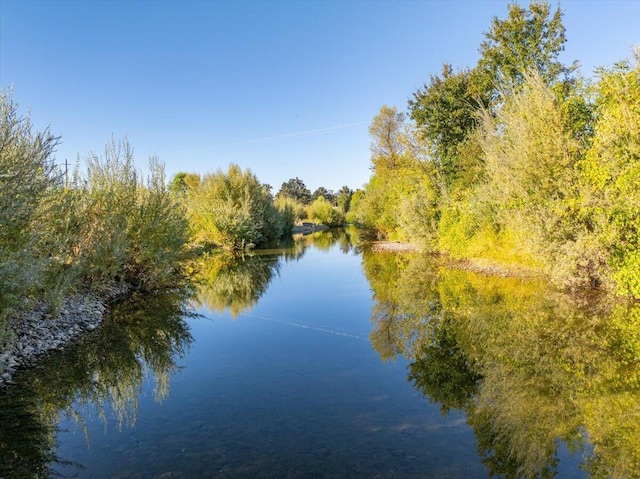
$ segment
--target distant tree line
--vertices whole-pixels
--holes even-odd
[[[306,221],[324,224],[331,227],[344,225],[353,191],[345,185],[337,194],[321,186],[312,194],[303,181],[297,177],[284,182],[275,197],[271,194],[272,186],[261,183],[249,170],[243,171],[239,166],[231,164],[227,172],[220,170],[213,174],[177,173],[168,187],[183,205],[189,222],[192,241],[197,244],[212,245],[229,250],[243,250],[267,244],[291,234],[293,227],[297,222]]]
[[[622,61],[610,68],[600,68],[594,81],[580,76],[576,63],[566,66],[558,60],[566,41],[561,9],[552,10],[548,2],[532,1],[528,7],[509,4],[507,18],[494,18],[479,49],[480,59],[474,67],[457,70],[445,63],[442,72],[412,94],[406,114],[393,107],[383,106],[370,125],[373,174],[365,188],[351,197],[351,218],[380,238],[415,242],[427,251],[444,252],[455,258],[480,258],[499,264],[524,266],[547,275],[554,283],[571,289],[598,286],[640,299],[640,53],[636,51],[634,62]]]

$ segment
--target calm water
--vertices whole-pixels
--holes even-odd
[[[549,291],[541,282],[485,277],[442,267],[430,256],[361,253],[351,236],[336,231],[305,238],[286,249],[262,252],[237,260],[218,255],[202,261],[196,293],[137,298],[117,306],[108,321],[91,338],[22,375],[17,386],[1,396],[0,477],[45,477],[51,474],[91,478],[248,477],[298,478],[313,477],[447,478],[518,477],[640,477],[640,306],[578,300]]]

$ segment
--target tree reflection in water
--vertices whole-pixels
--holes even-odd
[[[223,253],[205,256],[199,263],[196,276],[197,288],[195,302],[198,307],[205,306],[212,311],[222,312],[229,310],[234,317],[255,306],[267,289],[274,275],[278,272],[280,265],[280,257],[276,255],[265,255],[253,254],[241,256]]]
[[[245,257],[211,256],[200,264],[195,275],[194,291],[185,289],[166,294],[135,296],[115,305],[99,329],[80,342],[42,361],[36,368],[24,371],[16,377],[16,384],[0,393],[0,478],[44,478],[56,474],[55,465],[72,465],[56,455],[58,425],[62,417],[73,419],[82,426],[84,410],[92,407],[99,411],[106,423],[108,414],[113,414],[118,427],[130,427],[135,423],[143,380],[151,374],[155,379],[155,399],[160,402],[168,394],[170,376],[178,370],[177,360],[183,357],[193,340],[184,317],[189,315],[185,307],[192,296],[210,308],[218,310],[229,308],[234,315],[255,305],[277,272],[281,261],[299,260],[311,244],[319,244],[326,248],[338,242],[343,250],[353,248],[353,236],[343,231],[330,231],[302,237],[271,251],[261,251]]]
[[[253,308],[266,292],[272,280],[279,273],[281,261],[297,261],[303,257],[307,249],[311,246],[321,250],[328,250],[337,243],[345,253],[356,248],[357,230],[352,229],[336,229],[313,233],[308,235],[297,235],[294,240],[278,244],[272,249],[262,249],[243,254],[233,254],[218,252],[205,255],[195,265],[194,281],[196,285],[195,303],[198,308],[204,306],[211,311],[222,312],[228,311],[235,317]]]
[[[583,298],[552,291],[542,281],[483,276],[465,271],[448,269],[432,257],[424,255],[405,255],[364,252],[363,266],[374,293],[371,340],[373,346],[385,361],[401,355],[409,359],[408,378],[431,401],[440,403],[443,413],[453,409],[463,410],[476,435],[479,452],[490,474],[516,478],[554,477],[558,469],[558,446],[563,442],[569,451],[583,455],[581,467],[592,477],[640,478],[640,304],[614,302],[601,297]]]
[[[57,427],[61,417],[74,418],[82,425],[81,409],[92,406],[99,410],[106,422],[106,404],[114,414],[118,427],[131,425],[135,422],[139,395],[141,391],[143,379],[152,374],[155,379],[155,400],[160,401],[168,394],[170,377],[178,368],[176,360],[184,355],[192,340],[185,318],[186,291],[175,291],[170,294],[135,296],[115,306],[100,328],[84,340],[42,361],[37,368],[24,371],[17,379],[17,385],[0,393],[0,477],[48,477],[53,474],[52,464],[69,464],[55,454]]]

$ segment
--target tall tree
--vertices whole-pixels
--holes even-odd
[[[404,113],[398,112],[396,107],[391,107],[383,105],[378,114],[373,119],[369,129],[369,133],[372,139],[371,147],[373,168],[375,169],[381,166],[394,168],[406,149],[406,139],[404,129],[404,123],[405,117]]]
[[[320,197],[324,198],[332,204],[336,203],[335,202],[336,196],[331,190],[327,190],[326,188],[321,186],[316,189],[313,193],[311,199],[313,201]]]
[[[566,68],[558,59],[566,41],[565,28],[562,23],[562,11],[558,7],[552,15],[550,5],[547,1],[533,0],[527,9],[514,2],[508,6],[509,17],[505,19],[493,18],[490,30],[485,33],[485,39],[479,49],[481,56],[478,66],[487,76],[487,80],[494,86],[507,85],[521,85],[525,79],[524,75],[530,70],[536,70],[547,84],[553,84],[560,80],[563,74],[567,74],[576,67]]]
[[[527,75],[534,71],[548,84],[557,83],[575,67],[567,68],[557,59],[566,41],[561,9],[557,9],[552,15],[549,3],[545,1],[533,0],[527,9],[514,3],[509,5],[507,19],[494,17],[489,31],[485,33],[485,40],[480,47],[481,59],[476,67],[455,72],[450,64],[444,64],[441,75],[432,76],[429,83],[416,91],[409,103],[410,116],[416,123],[419,133],[427,143],[440,176],[440,188],[449,191],[455,185],[465,188],[477,182],[482,172],[482,164],[477,145],[472,136],[478,125],[478,112],[499,101],[503,90],[510,90],[523,84]]]
[[[303,204],[309,204],[311,201],[311,193],[302,180],[297,177],[282,183],[281,188],[275,197],[282,197],[291,198]]]
[[[415,121],[419,133],[431,149],[431,158],[436,164],[441,178],[439,182],[449,189],[456,180],[477,165],[462,164],[464,159],[476,163],[480,159],[461,155],[462,146],[468,140],[469,134],[477,128],[478,108],[487,106],[489,102],[489,95],[479,77],[477,70],[463,70],[455,73],[450,64],[444,64],[441,76],[436,75],[431,77],[429,85],[425,85],[413,94],[413,99],[409,100],[410,117]]]
[[[350,207],[351,199],[354,193],[349,187],[345,185],[338,192],[336,196],[336,201],[337,205],[345,215],[349,211]]]

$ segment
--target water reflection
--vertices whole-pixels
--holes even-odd
[[[421,255],[400,255],[364,252],[363,266],[374,293],[371,344],[385,361],[401,355],[411,360],[407,377],[430,401],[440,403],[443,414],[454,408],[464,411],[477,439],[478,451],[490,474],[506,477],[554,477],[562,467],[558,460],[561,447],[578,456],[582,470],[591,477],[640,478],[640,304],[608,302],[603,298],[578,298],[552,291],[541,281],[489,277],[443,267],[432,257]]]
[[[323,251],[329,251],[334,244],[339,244],[341,250],[345,253],[356,250],[358,238],[355,228],[335,229],[304,235],[297,235],[294,239],[276,245],[271,249],[262,249],[239,255],[217,252],[205,255],[195,265],[193,278],[196,285],[196,293],[194,299],[196,307],[205,306],[208,310],[221,313],[227,310],[235,317],[253,308],[265,293],[274,277],[278,275],[282,261],[298,261],[303,257],[308,248],[314,247]]]
[[[197,281],[197,293],[194,301],[198,307],[205,306],[212,311],[223,312],[228,309],[234,317],[253,307],[266,291],[274,275],[279,271],[280,257],[273,255],[260,255],[256,254],[237,256],[230,254],[220,253],[206,256],[198,264]]]
[[[132,298],[115,306],[100,328],[87,339],[43,361],[37,368],[25,371],[18,376],[16,385],[0,394],[0,478],[50,477],[55,464],[70,465],[55,454],[57,425],[62,417],[73,418],[81,425],[83,420],[83,410],[90,406],[96,408],[107,424],[107,404],[118,427],[129,426],[135,422],[138,402],[143,380],[151,374],[155,380],[154,397],[160,402],[169,392],[169,376],[178,369],[176,360],[184,355],[193,339],[184,320],[185,290],[167,294]]]
[[[139,400],[146,378],[153,377],[155,385],[153,393],[156,401],[161,401],[168,395],[170,378],[179,368],[177,361],[184,356],[193,340],[186,322],[186,306],[192,298],[214,310],[228,309],[235,315],[255,305],[278,273],[282,261],[298,261],[310,246],[326,248],[338,243],[344,252],[354,248],[354,236],[342,229],[304,236],[271,250],[264,250],[242,257],[211,255],[201,262],[196,269],[194,291],[181,290],[166,294],[135,296],[115,306],[100,328],[83,341],[42,361],[37,368],[22,372],[16,379],[17,385],[0,392],[0,478],[34,478],[55,476],[58,471],[83,467],[56,456],[58,425],[63,418],[70,419],[86,431],[84,419],[96,415],[103,418],[106,427],[113,422],[117,428],[132,427],[136,422]]]

